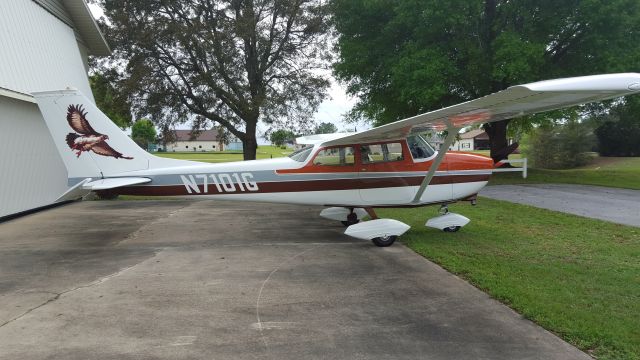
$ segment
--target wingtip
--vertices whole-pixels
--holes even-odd
[[[640,91],[640,73],[618,73],[616,74],[604,74],[548,80],[526,84],[518,86],[526,88],[532,91],[548,92],[559,91],[590,91],[613,92]]]

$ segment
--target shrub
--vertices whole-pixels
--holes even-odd
[[[576,122],[570,122],[565,124],[535,128],[523,140],[523,152],[530,160],[533,166],[538,168],[555,169],[566,169],[585,165],[589,163],[592,157],[590,151],[593,147],[595,140],[589,127],[583,124]]]

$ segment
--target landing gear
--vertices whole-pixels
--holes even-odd
[[[359,223],[362,218],[367,215],[367,212],[362,208],[333,207],[322,210],[320,216],[327,219],[339,221],[345,226],[350,226]]]
[[[461,228],[461,226],[452,226],[442,229],[445,232],[456,232],[460,230]]]
[[[400,236],[410,229],[410,226],[394,219],[375,219],[349,226],[346,230],[345,234],[352,237],[364,240],[371,240],[376,246],[385,247],[392,245],[396,240]]]
[[[371,239],[374,244],[379,247],[387,247],[391,245],[396,241],[397,237],[398,236],[392,235],[388,235],[386,236],[380,237],[376,237],[372,239]]]
[[[430,219],[426,222],[425,226],[432,227],[450,233],[459,231],[461,228],[470,222],[471,220],[461,215],[449,212],[448,205],[443,203],[439,210],[440,215],[434,218]]]
[[[346,227],[356,224],[360,222],[360,219],[358,219],[358,215],[354,212],[353,213],[353,208],[349,210],[351,211],[347,216],[347,220],[345,221],[341,221],[342,224]]]

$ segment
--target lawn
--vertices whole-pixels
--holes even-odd
[[[402,242],[418,253],[459,275],[535,322],[557,334],[567,341],[601,359],[640,359],[640,229],[499,201],[482,198],[476,207],[464,204],[450,206],[451,210],[467,216],[473,221],[458,233],[452,234],[424,227],[426,218],[436,215],[436,208],[396,209],[380,209],[379,215],[400,220],[412,226],[411,230],[403,236]]]
[[[241,161],[243,160],[243,156],[242,152],[232,151],[226,151],[222,152],[158,152],[153,154],[160,157],[170,158],[215,163],[220,162]],[[270,145],[258,146],[257,155],[257,159],[264,159],[287,156],[293,152],[293,150],[288,148],[284,149]]]
[[[523,179],[520,173],[501,173],[492,175],[490,182],[491,185],[508,184],[560,183],[594,185],[623,188],[632,189],[640,189],[640,157],[628,158],[596,158],[593,163],[585,167],[567,170],[559,170],[529,169],[527,179]]]

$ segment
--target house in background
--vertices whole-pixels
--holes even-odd
[[[225,147],[223,143],[218,139],[218,130],[207,130],[200,132],[197,136],[193,136],[191,130],[174,130],[176,142],[167,144],[167,148],[162,150],[169,152],[181,152],[190,151],[201,152],[224,151]]]
[[[485,150],[489,150],[490,148],[489,138],[485,131],[481,129],[474,129],[461,134],[460,134],[459,139],[454,144],[450,146],[449,150],[456,151],[466,151]]]
[[[81,91],[90,101],[94,101],[88,79],[88,56],[108,56],[111,52],[84,0],[0,0],[0,116],[0,218],[52,204],[68,190],[67,171],[31,93],[73,87]]]

